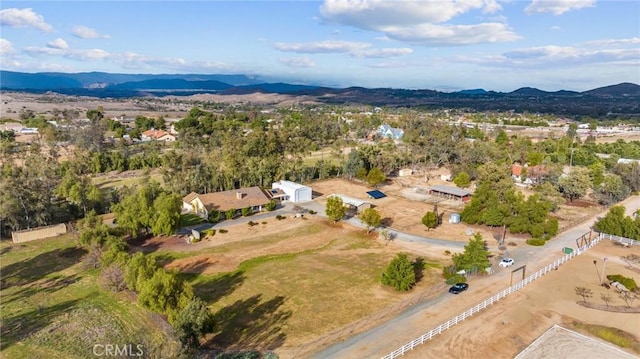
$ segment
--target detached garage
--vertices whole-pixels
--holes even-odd
[[[301,202],[312,201],[312,191],[311,187],[306,186],[290,181],[283,180],[272,183],[272,189],[278,189],[282,190],[285,194],[283,200],[292,202],[296,203]]]

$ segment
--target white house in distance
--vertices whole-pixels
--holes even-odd
[[[292,202],[294,203],[310,201],[312,200],[312,191],[311,187],[306,186],[293,182],[285,180],[281,180],[273,183],[271,188],[275,190],[279,189],[283,191],[286,195],[283,200]]]
[[[404,132],[402,129],[398,128],[391,127],[391,126],[387,124],[383,124],[378,127],[377,131],[380,136],[384,138],[390,138],[394,140],[398,140],[402,138]]]

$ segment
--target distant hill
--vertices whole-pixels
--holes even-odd
[[[313,97],[319,102],[330,104],[362,104],[381,106],[440,108],[465,108],[479,110],[551,113],[559,115],[604,117],[621,116],[640,118],[640,84],[623,83],[580,92],[563,90],[550,92],[531,87],[523,87],[508,93],[489,91],[480,88],[448,93],[427,89],[367,88],[361,87],[333,88],[277,82],[262,81],[260,77],[250,77],[245,75],[199,74],[125,74],[98,72],[72,73],[25,73],[0,70],[0,90],[6,90],[42,93],[50,91],[68,95],[119,98],[174,95],[179,96],[206,93],[226,95],[260,93],[273,93]]]
[[[0,70],[0,89],[7,89],[24,90],[33,89],[48,90],[90,88],[103,88],[129,82],[141,82],[151,80],[163,80],[180,79],[186,81],[218,81],[233,86],[243,86],[257,84],[263,82],[256,78],[251,78],[245,75],[227,75],[215,74],[211,75],[195,74],[128,74],[97,72],[73,73],[59,73],[55,72],[37,73],[26,73]],[[192,88],[190,84],[186,88]]]
[[[153,79],[141,81],[129,82],[122,83],[109,86],[106,88],[113,90],[119,89],[128,90],[139,90],[143,91],[148,90],[210,90],[222,91],[234,87],[233,85],[215,80],[210,80],[190,81],[179,78],[174,78],[172,79]]]
[[[318,86],[299,85],[283,83],[262,83],[260,84],[249,85],[241,86],[236,86],[224,91],[224,94],[245,94],[258,92],[275,93],[280,93],[284,94],[289,93],[298,93],[296,92],[315,90],[319,88]]]
[[[583,92],[586,94],[596,96],[612,96],[616,97],[621,96],[640,96],[640,85],[631,83],[622,83],[620,84],[603,87],[598,88]]]
[[[464,95],[484,95],[488,93],[489,92],[484,89],[468,89],[464,90],[458,91],[455,93],[459,94]]]

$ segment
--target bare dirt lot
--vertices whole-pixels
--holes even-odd
[[[640,340],[640,313],[615,313],[587,308],[576,304],[583,299],[575,294],[575,286],[582,286],[591,289],[594,295],[589,301],[603,303],[600,294],[609,294],[614,299],[610,305],[620,306],[625,305],[614,289],[605,289],[599,285],[599,277],[593,262],[596,261],[601,275],[603,258],[607,256],[606,274],[619,274],[639,280],[638,274],[626,268],[620,257],[629,254],[640,254],[640,247],[627,248],[619,246],[608,240],[604,240],[594,248],[562,265],[557,271],[552,272],[469,319],[409,353],[406,358],[447,357],[456,352],[456,358],[512,358],[531,343],[554,324],[562,324],[571,329],[575,321],[618,328],[636,336],[636,341]],[[531,358],[557,358],[564,357],[560,347],[556,352],[553,347],[543,346]],[[572,348],[579,358],[597,358],[585,347]],[[425,327],[424,333],[431,328]]]
[[[384,223],[388,226],[399,231],[426,237],[466,242],[470,237],[467,230],[480,233],[491,243],[496,243],[490,239],[503,235],[502,228],[491,229],[485,226],[473,226],[462,223],[454,224],[449,222],[450,213],[459,213],[465,206],[460,201],[448,200],[426,194],[429,186],[436,185],[442,185],[455,186],[450,182],[443,181],[439,179],[440,174],[445,174],[446,169],[439,169],[431,172],[429,181],[425,183],[423,174],[417,174],[412,176],[388,180],[386,184],[378,188],[388,196],[380,199],[368,199],[366,192],[372,189],[364,183],[342,179],[334,179],[314,182],[310,185],[316,193],[323,194],[316,199],[324,204],[328,195],[338,193],[371,202],[380,213]],[[553,215],[559,219],[560,231],[586,219],[601,211],[602,207],[586,201],[575,201],[561,206],[560,210]],[[421,223],[421,219],[427,211],[432,211],[436,202],[439,210],[442,214],[442,223],[438,228],[427,231],[426,227]],[[524,245],[528,236],[507,234],[507,242],[513,242],[517,245]]]

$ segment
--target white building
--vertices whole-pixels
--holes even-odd
[[[294,203],[301,202],[312,201],[312,188],[294,182],[283,180],[272,183],[272,189],[279,189],[283,191],[287,196],[282,199],[287,200]]]

